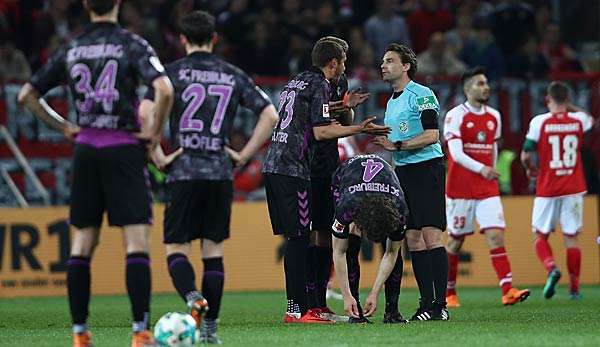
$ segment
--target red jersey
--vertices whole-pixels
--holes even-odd
[[[536,196],[543,197],[555,197],[586,192],[586,184],[580,154],[583,137],[583,133],[587,131],[592,127],[593,121],[592,117],[583,112],[566,112],[562,113],[547,113],[536,116],[531,120],[526,138],[537,143],[539,173],[537,178],[536,189]]]
[[[483,165],[494,167],[495,155],[494,147],[495,141],[501,137],[501,120],[499,111],[485,105],[477,110],[467,103],[462,103],[446,113],[444,129],[444,138],[448,141],[455,139],[461,139],[464,154]],[[483,199],[499,195],[499,188],[497,180],[487,180],[477,172],[472,171],[460,164],[449,153],[448,158],[448,173],[446,185],[446,194],[449,198],[458,199]]]

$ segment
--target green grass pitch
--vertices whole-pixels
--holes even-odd
[[[503,307],[500,303],[499,288],[458,288],[462,307],[450,310],[451,320],[447,322],[417,322],[406,325],[385,325],[381,323],[383,306],[383,294],[373,324],[360,326],[346,324],[320,325],[283,325],[281,321],[285,305],[283,292],[266,292],[226,293],[222,306],[219,334],[227,346],[398,346],[402,345],[467,346],[600,346],[600,286],[583,286],[582,291],[584,298],[580,301],[569,301],[566,287],[560,286],[555,297],[550,300],[543,300],[540,287],[532,287],[532,294],[526,302],[510,307]],[[0,346],[69,346],[71,342],[69,318],[66,298],[28,298],[24,299],[0,299]],[[92,298],[90,324],[94,338],[95,346],[126,346],[130,344],[129,304],[125,296],[97,296]],[[154,323],[163,313],[186,309],[176,294],[159,294],[153,296],[152,311]],[[405,316],[410,316],[416,308],[417,292],[412,289],[402,289],[400,309]],[[343,310],[341,301],[333,301],[331,307],[340,314]]]

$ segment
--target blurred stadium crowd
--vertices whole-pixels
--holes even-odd
[[[507,76],[539,78],[558,71],[600,71],[599,2],[579,0],[569,1],[545,0],[516,1],[480,0],[383,0],[369,1],[347,0],[280,0],[124,0],[122,6],[120,22],[123,26],[147,39],[155,48],[164,62],[168,63],[185,55],[177,35],[177,22],[181,15],[195,9],[207,10],[217,16],[220,35],[218,54],[252,74],[264,76],[284,76],[299,73],[309,62],[308,52],[315,40],[322,36],[333,35],[347,39],[351,48],[347,70],[348,76],[364,80],[379,79],[378,67],[384,47],[391,42],[407,43],[419,56],[419,73],[427,75],[458,75],[467,67],[483,64],[492,80]],[[26,80],[30,71],[40,67],[56,47],[80,31],[87,21],[81,0],[1,0],[0,5],[0,28],[2,35],[2,55],[0,77],[4,80]]]
[[[345,69],[353,87],[380,82],[380,62],[385,46],[392,41],[407,44],[417,53],[419,79],[429,82],[437,80],[455,81],[465,69],[479,65],[484,66],[493,85],[501,89],[501,81],[512,78],[528,81],[542,81],[563,76],[574,80],[580,99],[589,104],[579,105],[592,111],[600,111],[600,102],[595,95],[600,93],[600,1],[572,0],[532,0],[526,1],[502,0],[238,0],[123,0],[120,15],[121,25],[147,39],[156,50],[164,64],[184,56],[184,51],[179,41],[177,26],[179,18],[193,9],[207,10],[216,16],[220,39],[215,52],[250,73],[260,86],[277,85],[310,65],[310,48],[319,37],[333,35],[346,39],[351,47]],[[32,72],[41,66],[58,46],[80,32],[88,20],[81,0],[0,0],[0,85],[26,81]],[[253,161],[237,174],[236,187],[243,198],[260,186],[260,161]],[[600,140],[595,140],[586,158],[590,192],[599,192],[598,167]],[[511,131],[503,146],[518,154],[524,130],[519,124],[526,124],[527,119],[510,119]],[[520,172],[520,182],[509,182],[503,193],[527,193],[532,187]],[[542,110],[544,101],[538,101],[509,117],[528,118]],[[236,124],[238,130],[232,137],[232,146],[237,147],[245,142],[248,125]],[[455,83],[452,89],[453,97],[439,102],[451,107],[463,98]],[[348,150],[369,151],[367,141],[357,140],[358,145]],[[376,108],[383,108],[387,96],[375,95]],[[24,152],[34,157],[45,157],[40,151],[25,148]],[[10,156],[0,142],[0,161]],[[57,156],[68,157],[70,149],[60,147]],[[7,123],[7,117],[0,104],[0,123]],[[17,140],[20,135],[15,126],[7,126]],[[51,166],[55,168],[69,165],[56,160]],[[48,184],[42,174],[44,185],[59,185],[53,177]],[[495,102],[508,105],[501,94]],[[534,87],[527,98],[544,97],[533,93]],[[511,84],[504,84],[504,90],[510,94]],[[20,146],[31,147],[36,144],[27,141]],[[64,203],[63,199],[54,197],[53,202]]]

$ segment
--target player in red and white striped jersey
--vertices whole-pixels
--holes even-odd
[[[557,268],[547,239],[559,220],[567,249],[567,265],[570,276],[570,293],[572,299],[579,299],[579,278],[581,259],[581,251],[578,245],[577,237],[582,228],[583,215],[583,196],[587,190],[580,155],[584,133],[592,128],[593,118],[582,110],[574,106],[569,102],[567,85],[561,82],[553,81],[547,89],[547,105],[550,112],[536,116],[531,120],[521,156],[522,161],[530,178],[537,178],[536,191],[532,216],[532,229],[536,234],[535,245],[536,253],[548,272],[548,278],[543,292],[545,298],[551,298],[555,292],[555,287],[561,276],[560,272]],[[538,153],[538,164],[534,165],[533,156],[534,151]]]
[[[512,276],[510,264],[504,245],[503,233],[505,224],[497,179],[500,175],[494,168],[497,155],[497,141],[501,136],[501,119],[498,111],[486,105],[490,94],[490,89],[483,68],[476,67],[464,74],[461,80],[467,101],[447,112],[445,120],[444,135],[449,148],[446,194],[446,210],[449,238],[447,248],[449,263],[448,285],[446,295],[447,307],[456,307],[460,306],[456,290],[456,281],[458,265],[458,254],[465,240],[465,236],[474,233],[473,221],[476,220],[480,227],[480,232],[485,234],[490,250],[490,256],[502,290],[502,303],[507,306],[523,301],[529,296],[529,290],[522,290],[512,287]]]

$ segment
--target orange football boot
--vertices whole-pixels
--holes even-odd
[[[92,347],[92,334],[88,331],[81,333],[74,333],[73,336],[73,347]]]
[[[458,296],[455,294],[451,294],[453,295],[447,295],[445,299],[447,304],[446,307],[449,308],[456,308],[461,306],[459,300]]]
[[[528,298],[530,294],[530,290],[528,289],[520,290],[516,288],[512,287],[506,294],[502,296],[502,301],[503,305],[513,305],[519,302],[523,302],[524,301]]]
[[[146,331],[137,332],[133,334],[131,347],[155,347],[156,343],[153,334],[148,330],[144,330]]]

